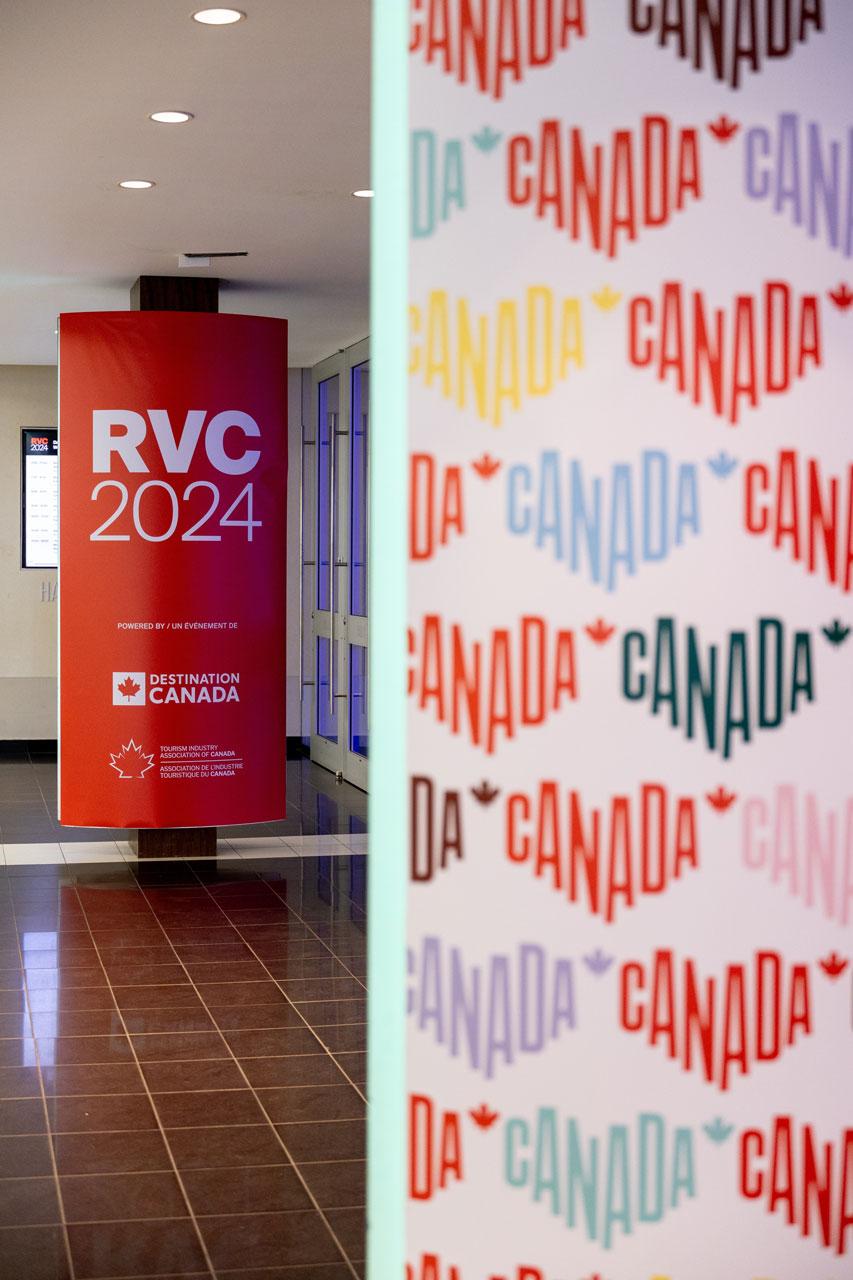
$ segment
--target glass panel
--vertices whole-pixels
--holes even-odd
[[[364,757],[368,756],[367,689],[367,650],[365,646],[349,645],[350,659],[349,717],[350,729],[350,750],[355,753]]]
[[[332,660],[332,647],[330,639],[326,637],[318,637],[317,641],[316,712],[317,734],[332,742],[338,742],[338,729],[337,700],[330,696],[330,683],[333,679]],[[336,652],[338,642],[334,644]]]
[[[333,453],[337,445],[334,428],[339,408],[339,377],[335,376],[319,383],[318,392],[317,481],[317,608],[328,611],[331,601],[331,584],[330,555]]]
[[[350,613],[357,616],[367,616],[367,557],[368,539],[367,516],[369,390],[369,361],[352,369],[351,424],[351,456],[350,557],[351,572],[350,587]]]

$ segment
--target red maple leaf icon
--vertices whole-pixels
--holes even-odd
[[[837,308],[841,310],[847,310],[853,303],[853,292],[846,283],[842,282],[835,290],[828,291],[828,295],[830,299]]]
[[[481,1128],[487,1129],[491,1127],[499,1117],[499,1113],[490,1110],[485,1103],[480,1105],[477,1109],[469,1111],[469,1115],[476,1125]]]
[[[472,461],[471,465],[480,476],[484,479],[490,479],[499,469],[501,465],[501,461],[494,458],[486,451],[479,459]]]
[[[602,644],[606,642],[615,631],[615,626],[606,624],[602,618],[598,618],[593,624],[585,627],[585,631],[594,642],[598,644]]]
[[[732,805],[736,798],[736,793],[726,791],[721,784],[715,791],[707,793],[705,798],[710,805],[719,811],[724,812]]]
[[[141,746],[137,745],[132,738],[127,744],[123,745],[119,753],[110,753],[110,766],[118,772],[120,777],[124,779],[141,779],[154,764],[154,754],[146,754]]]
[[[819,961],[820,967],[831,979],[836,979],[845,971],[850,961],[842,957],[835,951],[833,950],[828,956]]]
[[[123,682],[117,685],[118,692],[128,699],[135,696],[140,691],[140,685],[127,676]]]
[[[713,136],[722,142],[727,142],[731,140],[737,132],[740,127],[739,123],[732,120],[723,113],[718,119],[708,124],[708,127]]]

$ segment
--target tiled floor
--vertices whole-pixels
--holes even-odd
[[[0,743],[0,844],[9,845],[120,841],[126,839],[126,831],[60,827],[57,818],[57,769],[55,752],[46,750],[39,752]],[[283,822],[219,829],[219,836],[226,840],[281,838],[290,843],[294,837],[334,834],[362,834],[366,831],[367,796],[347,783],[336,783],[333,775],[306,760],[294,760],[287,763],[287,817]]]
[[[135,863],[113,840],[81,862],[88,845],[64,839],[8,841],[8,762],[0,765],[0,816],[7,862],[0,869],[0,1280],[105,1280],[120,1277],[222,1277],[226,1280],[349,1280],[363,1275],[364,1189],[366,862],[359,834],[325,838],[298,831],[251,848],[258,837],[234,836],[216,861]],[[26,844],[58,848],[51,865]],[[320,791],[300,765],[297,782]],[[361,821],[353,801],[347,823]],[[28,767],[48,779],[35,760]]]

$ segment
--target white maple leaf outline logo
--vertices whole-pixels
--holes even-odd
[[[149,769],[153,767],[154,761],[154,754],[146,754],[141,746],[131,738],[128,743],[123,745],[119,753],[110,753],[110,767],[116,770],[122,779],[142,778]],[[135,756],[137,772],[126,773],[121,762],[124,757],[125,763],[130,756]],[[148,761],[140,768],[143,761]]]

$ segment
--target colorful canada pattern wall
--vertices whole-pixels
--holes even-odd
[[[853,1275],[853,473],[853,4],[840,0],[413,0],[410,48],[410,409],[408,1057],[408,1280],[842,1280]]]

